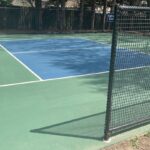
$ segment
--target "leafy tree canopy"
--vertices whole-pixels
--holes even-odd
[[[10,6],[12,1],[13,0],[0,0],[0,6]]]

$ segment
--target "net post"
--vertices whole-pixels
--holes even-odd
[[[109,80],[108,87],[107,100],[106,113],[105,124],[104,139],[105,141],[109,141],[109,139],[111,135],[110,126],[111,121],[111,117],[112,101],[112,94],[113,78],[114,74],[115,60],[116,53],[117,41],[117,19],[118,5],[115,5],[114,12],[114,21],[113,30],[112,41],[111,52],[110,65],[109,72],[110,70],[109,75]]]

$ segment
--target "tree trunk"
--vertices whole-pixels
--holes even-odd
[[[56,29],[57,31],[60,30],[60,21],[61,23],[60,18],[60,9],[59,8],[60,0],[56,0]]]
[[[112,7],[111,12],[114,12],[114,9],[116,4],[116,0],[112,0]]]
[[[42,6],[42,0],[35,0],[35,7],[37,8],[41,8]]]
[[[107,4],[107,0],[104,0],[103,13],[102,24],[102,28],[103,32],[105,29],[106,17],[106,12]]]
[[[65,29],[65,0],[61,0],[61,31],[64,31]]]
[[[124,0],[120,0],[120,5],[123,5],[124,4]]]
[[[37,9],[37,18],[38,16],[37,21],[37,28],[36,26],[37,30],[40,30],[42,25],[42,12],[40,8],[42,7],[42,0],[35,0],[35,6]]]
[[[91,29],[94,30],[95,24],[95,4],[96,0],[92,0],[92,10],[91,8],[92,12],[91,23]]]
[[[79,29],[81,30],[83,26],[83,22],[84,10],[84,0],[80,0],[80,18]]]
[[[130,3],[131,6],[139,6],[141,2],[141,0],[131,0]]]
[[[33,1],[32,0],[28,0],[28,1],[32,8],[34,7]]]
[[[150,7],[150,0],[147,0],[147,6]]]

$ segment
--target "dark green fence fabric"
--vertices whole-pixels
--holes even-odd
[[[61,14],[62,14],[61,10],[53,9],[44,9],[28,8],[16,7],[18,8],[8,7],[0,7],[0,30],[41,30],[56,31],[60,30],[60,26],[62,22]],[[78,9],[65,9],[65,25],[63,30],[69,31],[72,30],[79,30],[80,10]],[[91,22],[92,12],[88,10],[84,10],[83,23],[82,31],[83,30],[91,30]],[[102,14],[96,12],[95,17],[95,26],[94,30],[101,30],[102,28]],[[106,30],[110,30],[112,22],[108,22],[106,17]]]
[[[107,139],[113,134],[127,130],[139,125],[142,125],[146,123],[150,122],[150,8],[140,7],[116,7],[115,12],[115,20],[113,36],[112,49],[110,70],[109,85],[108,97],[107,108],[106,120],[105,139]]]

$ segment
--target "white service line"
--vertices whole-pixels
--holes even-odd
[[[9,50],[2,45],[0,43],[0,47],[5,51],[11,56],[18,62],[23,66],[30,72],[35,76],[41,81],[44,80],[34,72],[27,66],[16,57],[10,52],[9,51]]]
[[[33,83],[37,83],[41,82],[52,81],[66,79],[77,78],[86,76],[90,76],[95,75],[108,73],[110,71],[105,71],[107,72],[102,72],[87,74],[85,74],[73,76],[62,77],[58,78],[53,78],[40,81],[42,80],[35,81],[31,81],[23,82],[8,84],[0,85],[0,87],[6,87],[10,86],[21,85]]]
[[[104,71],[106,72],[100,72],[88,74],[77,75],[75,76],[71,76],[56,78],[48,79],[44,80],[32,81],[23,82],[8,84],[0,85],[0,89],[2,87],[7,87],[21,85],[29,84],[34,83],[44,82],[48,81],[52,81],[66,79],[76,78],[90,76],[95,75],[99,75],[109,73],[109,71]],[[150,66],[140,66],[142,67],[138,67],[125,69],[116,70],[116,72],[126,71],[131,70],[140,69],[150,67]]]

